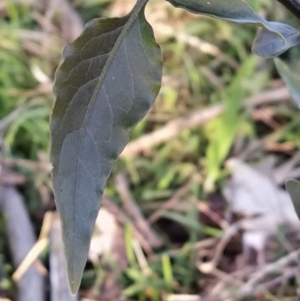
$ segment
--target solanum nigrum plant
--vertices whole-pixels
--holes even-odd
[[[63,237],[67,262],[69,282],[73,294],[78,290],[85,265],[95,221],[100,207],[102,195],[108,178],[118,157],[126,145],[131,130],[146,114],[153,104],[160,89],[162,74],[162,56],[159,45],[155,41],[152,28],[145,18],[144,11],[149,0],[138,0],[129,14],[121,18],[101,18],[90,21],[79,38],[66,47],[63,52],[64,59],[56,71],[54,90],[56,98],[50,122],[51,136],[51,161],[53,165],[52,179],[57,208],[61,216],[63,227]],[[252,47],[254,53],[264,57],[275,57],[300,42],[300,31],[286,24],[267,21],[259,15],[243,0],[168,0],[173,6],[183,8],[193,13],[207,15],[229,21],[256,25],[260,27]],[[296,16],[299,12],[296,5],[286,5]],[[285,0],[289,4],[297,0]]]

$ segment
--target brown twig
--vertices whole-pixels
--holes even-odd
[[[279,286],[283,283],[288,281],[291,277],[295,277],[299,276],[299,267],[295,267],[297,268],[293,268],[283,269],[283,271],[282,275],[275,278],[263,284],[260,284],[256,285],[254,289],[250,294],[253,296],[257,295],[265,291]]]
[[[205,109],[196,111],[174,120],[170,121],[163,127],[153,132],[146,134],[139,138],[129,143],[121,155],[121,157],[125,157],[134,156],[155,146],[169,140],[177,135],[181,130],[204,124],[208,121],[216,117],[221,114],[225,107],[221,104],[218,104]]]
[[[182,187],[166,202],[164,202],[164,204],[155,212],[148,218],[149,222],[153,224],[155,222],[168,210],[176,206],[181,200],[181,199],[185,194],[188,191],[189,185],[186,185]]]
[[[139,208],[136,204],[131,194],[128,186],[128,182],[124,174],[117,175],[115,180],[117,189],[128,215],[132,218],[132,220],[136,227],[149,242],[152,247],[160,247],[162,243],[161,239],[157,235],[146,220]]]
[[[123,151],[120,156],[121,158],[128,157],[133,157],[145,151],[149,151],[153,147],[174,138],[181,130],[203,125],[214,118],[220,115],[224,110],[224,104],[218,104],[207,108],[198,110],[181,117],[168,122],[166,125],[155,131],[144,135],[130,142]],[[278,102],[289,99],[289,93],[286,87],[282,87],[266,91],[265,91],[245,99],[244,104],[246,108],[250,109],[256,106],[261,105]]]
[[[198,269],[203,273],[208,274],[212,273],[215,269],[220,261],[222,255],[225,248],[230,240],[237,232],[241,226],[241,222],[238,222],[232,225],[231,225],[225,229],[220,240],[214,249],[213,258],[210,260],[212,261],[204,262],[199,261],[198,265]]]
[[[299,266],[300,248],[284,257],[273,263],[268,264],[264,268],[259,270],[251,276],[250,280],[242,287],[240,289],[238,295],[242,296],[246,296],[252,293],[259,282],[260,284],[262,280],[262,279],[268,275],[277,271],[281,271],[283,270],[293,262],[299,263],[298,264],[298,268],[299,270]]]
[[[102,200],[102,204],[104,208],[116,217],[117,222],[123,225],[123,226],[128,223],[130,224],[132,230],[135,237],[139,242],[147,254],[151,254],[153,253],[152,248],[149,242],[139,231],[136,227],[129,219],[124,212],[121,211],[114,202],[110,200],[107,196],[104,195]]]
[[[0,158],[0,164],[5,165],[3,166],[11,167],[16,166],[20,167],[34,171],[44,171],[49,172],[52,170],[52,166],[50,162],[37,161],[33,161],[25,159],[15,158]]]
[[[228,292],[228,287],[231,286],[235,287],[236,285],[236,281],[237,279],[241,281],[243,281],[247,276],[252,274],[257,268],[253,266],[247,266],[243,268],[229,274],[226,274],[226,277],[223,277],[223,275],[217,272],[218,273],[211,273],[218,277],[219,281],[216,284],[211,290],[210,293],[212,297],[217,296],[219,296],[221,300],[222,299],[221,297],[225,291],[226,296]]]

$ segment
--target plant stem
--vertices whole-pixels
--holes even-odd
[[[284,6],[294,15],[300,20],[300,0],[276,0],[279,2]]]

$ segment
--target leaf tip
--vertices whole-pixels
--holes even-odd
[[[74,281],[73,277],[71,280],[69,276],[68,280],[69,278],[69,287],[72,295],[76,295],[79,289],[81,281],[81,279],[78,280],[80,281]]]
[[[80,287],[82,277],[83,271],[82,272],[82,273],[75,273],[68,268],[68,280],[70,291],[73,294],[71,295],[75,295],[77,294]]]
[[[75,240],[69,240],[64,237],[65,252],[67,267],[67,271],[69,287],[72,294],[75,295],[78,291],[80,287],[83,273],[86,265],[90,243],[88,242],[84,243],[81,245],[76,245]]]

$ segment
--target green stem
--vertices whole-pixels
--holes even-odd
[[[284,6],[294,15],[300,20],[300,0],[276,0],[279,2]]]

